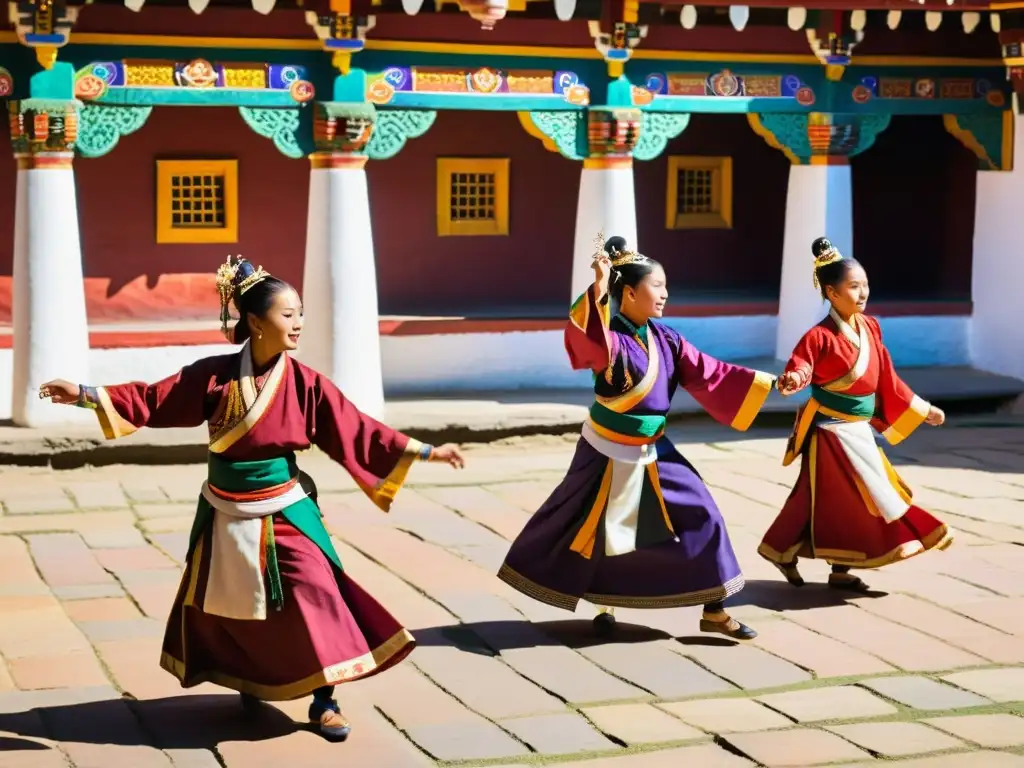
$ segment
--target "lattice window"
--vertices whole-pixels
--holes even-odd
[[[437,228],[439,236],[462,235],[507,235],[509,230],[509,173],[510,161],[506,158],[439,158],[437,162]]]
[[[708,228],[732,228],[732,159],[727,157],[671,156],[668,159],[668,180],[666,192],[666,228],[671,229]]]
[[[237,160],[158,160],[157,165],[157,243],[236,243],[238,238],[238,205]]]

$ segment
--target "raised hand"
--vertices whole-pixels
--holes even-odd
[[[608,289],[611,267],[611,259],[607,254],[601,253],[595,256],[592,264],[595,274],[595,279],[594,283],[598,289],[598,297],[602,296],[607,293]]]
[[[80,387],[76,384],[60,379],[55,379],[44,384],[40,387],[39,394],[40,399],[50,399],[52,403],[76,405],[80,396]]]

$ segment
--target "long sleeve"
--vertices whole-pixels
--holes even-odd
[[[205,420],[205,405],[210,384],[211,371],[206,359],[185,367],[178,372],[156,383],[132,382],[124,384],[84,388],[83,396],[84,404],[95,411],[106,439],[115,439],[129,435],[141,428],[186,428],[200,426]]]
[[[609,301],[607,295],[602,302],[597,302],[597,288],[592,284],[586,292],[578,298],[571,308],[564,336],[566,350],[574,371],[587,369],[597,372],[604,371],[613,360],[615,353],[615,336],[609,332],[610,316]]]
[[[925,420],[931,407],[929,403],[915,394],[912,390],[896,373],[890,354],[882,341],[880,328],[875,318],[870,318],[870,327],[879,356],[880,369],[876,397],[875,417],[872,421],[872,425],[892,445],[900,443],[916,430]]]
[[[825,341],[825,335],[823,329],[819,326],[815,326],[801,337],[794,349],[784,369],[784,373],[798,373],[803,377],[806,383],[810,383],[812,374],[821,355]]]
[[[329,379],[317,373],[314,385],[313,419],[309,429],[311,441],[345,469],[373,502],[383,511],[387,511],[404,482],[412,463],[419,458],[426,460],[430,447],[377,421],[359,411]]]
[[[739,431],[747,430],[764,404],[774,384],[775,377],[767,373],[720,361],[698,350],[684,339],[680,339],[679,371],[680,385],[695,398],[704,410],[716,420]]]

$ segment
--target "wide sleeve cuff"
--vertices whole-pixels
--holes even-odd
[[[139,429],[122,417],[115,408],[108,392],[104,387],[82,387],[82,406],[93,410],[96,414],[105,438],[111,440],[131,435]]]
[[[912,398],[908,408],[882,433],[884,438],[892,445],[900,443],[916,430],[926,419],[932,405],[915,394]]]
[[[370,488],[364,487],[364,491],[373,503],[384,512],[388,512],[398,492],[403,487],[410,469],[414,462],[418,460],[424,460],[423,455],[425,450],[428,458],[430,447],[410,437],[396,465],[387,476],[374,487]]]
[[[776,379],[774,375],[760,371],[754,371],[754,378],[737,412],[730,425],[734,429],[745,432],[751,425],[762,408],[775,384]]]

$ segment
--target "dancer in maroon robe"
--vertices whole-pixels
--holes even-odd
[[[203,484],[181,583],[168,621],[160,664],[188,688],[208,681],[240,692],[248,710],[265,701],[288,700],[314,694],[308,717],[326,737],[343,741],[351,729],[333,697],[333,686],[379,673],[404,659],[416,645],[413,636],[347,574],[323,524],[313,484],[296,466],[295,453],[315,445],[341,465],[378,507],[387,512],[414,460],[444,461],[461,468],[463,460],[455,445],[431,448],[362,414],[326,377],[292,359],[287,352],[296,349],[303,322],[301,301],[293,288],[243,260],[229,261],[218,274],[225,332],[231,299],[241,317],[228,336],[243,346],[238,353],[202,359],[158,383],[92,387],[56,380],[41,386],[40,397],[94,409],[107,439],[125,436],[142,427],[164,428],[210,426],[209,480]]]

